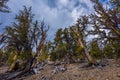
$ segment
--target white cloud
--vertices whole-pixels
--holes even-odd
[[[63,6],[67,6],[67,5],[69,1],[70,0],[58,0],[59,3]]]
[[[50,25],[51,27],[50,31],[49,32],[51,35],[52,37],[53,35],[58,28],[63,27],[61,28],[67,27],[73,24],[77,19],[80,15],[88,14],[88,13],[92,12],[93,8],[92,10],[92,2],[91,4],[90,0],[52,0],[55,1],[56,6],[55,7],[51,7],[44,2],[47,0],[10,0],[9,4],[8,2],[10,9],[11,7],[12,13],[10,13],[14,15],[16,12],[17,14],[19,9],[20,11],[23,7],[23,5],[32,6],[33,12],[34,13],[36,14],[35,17],[36,18],[39,20],[43,20],[44,19],[46,23]]]

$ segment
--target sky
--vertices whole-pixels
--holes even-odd
[[[0,22],[4,23],[0,26],[0,31],[2,31],[5,26],[8,25],[13,24],[11,23],[15,21],[14,20],[15,14],[16,14],[21,10],[23,9],[23,6],[27,6],[28,7],[32,6],[32,10],[35,15],[35,19],[40,20],[40,21],[44,20],[47,25],[50,25],[50,28],[48,33],[48,37],[50,38],[54,37],[54,35],[58,28],[62,28],[69,27],[71,25],[75,24],[75,23],[77,19],[78,18],[83,15],[87,15],[93,12],[94,11],[93,9],[93,5],[90,0],[10,0],[7,4],[9,7],[11,11],[10,13],[0,13]],[[102,2],[106,0],[101,0]]]

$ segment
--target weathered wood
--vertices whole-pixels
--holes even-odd
[[[16,72],[10,74],[6,79],[6,80],[10,80],[17,77],[18,76],[22,75],[27,72],[30,71],[31,67],[31,66],[33,63],[32,58],[30,58],[27,62],[27,64],[26,64],[24,69],[20,71],[16,71]]]
[[[14,70],[16,66],[16,61],[18,57],[18,54],[17,51],[13,58],[13,62],[10,66],[8,70],[9,72],[14,71]]]
[[[76,35],[74,36],[76,39],[76,40],[82,49],[84,54],[88,61],[89,61],[90,65],[95,63],[95,62],[92,58],[88,51],[87,51],[85,46],[80,37],[79,30],[78,32],[77,26],[76,28],[72,28],[70,29],[74,32],[72,33]]]

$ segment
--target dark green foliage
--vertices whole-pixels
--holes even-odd
[[[119,17],[120,13],[120,5],[119,0],[111,0],[107,3],[109,3],[109,6],[116,5],[116,6],[110,9],[108,8],[103,7],[102,3],[101,3],[97,0],[90,0],[93,1],[94,5],[95,12],[98,14],[93,14],[95,18],[96,22],[97,20],[99,24],[100,23],[102,25],[99,25],[99,28],[103,27],[107,29],[112,29],[110,30],[114,31],[115,34],[120,37],[120,29],[118,24],[120,24],[120,15]]]
[[[32,52],[33,48],[37,45],[36,44],[37,39],[40,43],[41,36],[44,34],[41,32],[45,32],[41,30],[44,29],[45,26],[43,21],[39,26],[38,21],[34,21],[34,19],[33,21],[34,15],[31,10],[31,6],[30,8],[24,7],[24,8],[22,11],[21,9],[18,15],[17,14],[15,18],[16,22],[13,23],[12,26],[8,26],[5,28],[6,32],[1,35],[1,42],[0,40],[2,47],[3,48],[7,50],[5,51],[9,51],[10,50],[12,52],[16,51],[16,53],[13,53],[19,56],[18,58],[23,59],[27,59],[32,57]],[[10,61],[11,63],[11,60]]]
[[[44,54],[40,55],[39,60],[40,62],[45,61],[48,57],[48,53],[42,53]]]
[[[40,61],[45,61],[48,57],[49,52],[50,54],[50,50],[51,46],[50,48],[51,44],[50,42],[47,42],[45,43],[40,56],[39,57],[39,61],[42,62]]]
[[[103,54],[105,58],[111,58],[109,59],[114,58],[115,54],[113,51],[112,47],[108,45],[106,45],[103,50]]]
[[[71,58],[78,58],[78,53],[80,56],[80,52],[78,51],[80,51],[80,47],[78,45],[75,41],[72,35],[71,34],[70,29],[68,28],[63,29],[65,30],[59,29],[58,30],[56,33],[56,35],[54,41],[52,45],[53,45],[52,48],[53,46],[53,51],[52,49],[50,54],[53,61],[54,60],[58,60],[56,59],[60,60],[68,58],[66,57]]]
[[[22,10],[20,10],[19,15],[18,13],[15,17],[15,21],[11,26],[7,26],[5,29],[5,34],[4,32],[1,36],[0,34],[0,40],[1,48],[5,50],[6,51],[10,51],[9,54],[8,62],[10,65],[9,71],[11,71],[15,70],[15,68],[19,69],[23,69],[24,67],[23,73],[25,70],[25,72],[29,71],[31,67],[33,64],[34,63],[38,63],[40,58],[40,61],[42,61],[46,59],[48,55],[47,50],[48,49],[47,46],[43,46],[45,45],[45,41],[47,36],[47,32],[49,29],[50,28],[46,26],[44,22],[45,21],[40,22],[40,25],[36,19],[36,21],[32,18],[34,18],[34,14],[32,12],[31,8],[32,7],[28,8],[24,6],[24,9]],[[33,49],[36,50],[33,56]],[[24,63],[23,65],[19,65],[19,64],[23,63]],[[17,61],[20,60],[21,62]]]
[[[100,50],[99,46],[97,42],[98,41],[92,41],[90,44],[90,52],[91,56],[95,59],[99,59],[103,58],[102,50]]]
[[[118,42],[113,45],[115,50],[114,52],[115,54],[115,58],[118,59],[120,58],[120,43]]]
[[[2,50],[0,50],[0,66],[4,65],[4,63],[5,65],[9,57],[9,53]]]
[[[115,58],[116,59],[120,58],[120,45],[119,41],[114,40],[116,41],[110,40],[108,44],[104,46],[106,47],[103,48],[103,53],[106,58]]]
[[[30,8],[24,7],[24,10],[20,10],[19,14],[15,17],[16,22],[13,23],[12,26],[8,26],[5,28],[6,32],[1,35],[0,42],[1,43],[3,48],[5,49],[6,53],[1,52],[0,54],[2,59],[7,59],[8,57],[6,54],[10,54],[8,55],[10,56],[8,60],[9,63],[13,62],[13,56],[17,53],[13,52],[16,51],[19,56],[18,58],[21,59],[27,59],[34,56],[32,54],[33,48],[35,48],[37,54],[41,54],[35,56],[39,56],[39,61],[43,61],[47,59],[48,55],[50,55],[52,61],[53,60],[57,60],[70,59],[74,59],[74,60],[79,58],[82,59],[84,58],[83,53],[84,55],[85,51],[89,51],[91,56],[95,59],[110,58],[120,58],[120,26],[119,28],[120,20],[120,1],[118,0],[110,0],[108,6],[110,6],[114,5],[115,6],[110,9],[109,10],[106,6],[105,8],[102,3],[98,0],[90,0],[94,3],[94,7],[95,13],[92,14],[88,16],[82,16],[77,20],[75,25],[70,26],[69,28],[61,29],[63,28],[58,29],[56,33],[55,32],[55,37],[53,42],[50,42],[44,43],[47,36],[46,33],[48,30],[45,25],[44,21],[39,24],[38,21],[34,21],[34,14],[32,14],[31,6]],[[2,0],[0,3],[0,11],[4,12],[8,12],[8,8],[6,5],[7,0]],[[95,37],[91,40],[88,40],[90,35],[97,35],[97,37]],[[89,45],[88,47],[88,42],[90,43]],[[82,45],[80,43],[81,41]]]
[[[51,55],[50,58],[53,62],[54,61],[58,59],[59,59],[59,57],[58,53],[52,51],[50,54]]]
[[[51,53],[51,57],[55,59],[52,60],[59,59],[57,60],[65,59],[69,59],[73,60],[73,59],[75,60],[79,58],[83,59],[83,54],[86,52],[83,52],[87,50],[85,49],[87,45],[86,44],[86,39],[85,41],[87,33],[88,18],[87,16],[83,16],[81,17],[77,20],[77,23],[69,28],[62,29],[58,29],[58,31],[56,33],[55,38],[53,43],[53,47],[54,47]],[[73,31],[75,30],[76,32]]]
[[[15,55],[14,51],[10,53],[9,51],[9,58],[7,59],[7,63],[10,64],[12,64],[14,62],[13,58]]]
[[[33,14],[31,12],[31,8],[27,9],[25,6],[23,11],[22,9],[19,14],[20,15],[16,15],[15,20],[16,20],[15,24],[14,22],[11,28],[11,26],[6,27],[6,34],[7,32],[6,36],[7,40],[6,38],[5,43],[7,43],[7,49],[9,49],[9,48],[17,51],[20,56],[20,53],[24,53],[28,55],[31,55],[31,53],[33,46],[33,40],[32,36],[33,37],[32,31],[31,31],[33,26],[34,26],[32,21],[33,17]]]
[[[113,6],[111,8],[107,7],[103,7],[105,6],[100,2],[98,1],[100,0],[91,0],[94,4],[94,9],[96,13],[95,13],[91,15],[90,14],[89,20],[90,18],[90,24],[93,28],[94,29],[90,31],[89,34],[97,35],[99,36],[93,39],[97,41],[101,51],[103,57],[101,58],[111,58],[120,57],[118,56],[119,54],[119,45],[120,37],[119,39],[120,34],[120,30],[119,26],[120,22],[120,15],[119,17],[120,11],[120,7],[119,0],[111,0],[107,2],[109,3],[105,5],[109,6]],[[95,51],[95,54],[98,53],[99,49],[98,50],[97,49],[93,49],[93,50],[97,50],[97,51]],[[92,53],[91,51],[91,54],[93,54],[94,52]]]

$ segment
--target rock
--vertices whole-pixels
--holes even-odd
[[[94,64],[96,67],[101,69],[101,68],[106,66],[109,65],[107,60],[105,59],[101,59],[103,60],[97,60],[95,64]]]
[[[39,68],[39,71],[44,69],[43,68],[41,65]]]
[[[59,70],[58,65],[57,67],[56,65],[53,71],[52,70],[53,74],[55,74],[59,72]]]
[[[76,74],[73,76],[78,78],[82,76],[79,74]]]
[[[116,64],[116,67],[120,67],[120,64]]]
[[[48,61],[48,63],[47,61],[48,65],[53,65],[55,63],[52,61]]]
[[[60,71],[63,72],[64,72],[68,69],[65,67],[60,67]]]
[[[91,64],[90,66],[87,62],[87,64],[85,64],[79,68],[86,68],[91,67]],[[92,66],[93,67],[93,64]]]
[[[65,72],[67,69],[65,65],[61,66],[55,66],[52,72],[54,74],[56,74],[60,72]]]
[[[56,66],[61,65],[61,62],[60,61],[56,61],[54,65]]]
[[[39,72],[37,68],[33,68],[33,70],[34,74],[38,74]]]
[[[104,67],[100,66],[97,66],[97,68],[102,69]]]
[[[40,80],[46,80],[48,79],[44,76],[46,75],[42,75]]]
[[[63,65],[61,64],[65,64],[67,63],[63,61],[59,64]]]
[[[82,61],[78,58],[77,61],[79,63]]]
[[[120,74],[116,74],[118,75],[116,76],[120,78]]]
[[[43,71],[43,68],[45,64],[43,63],[39,64],[37,64],[35,68],[34,66],[33,69],[32,69],[34,73],[34,74],[38,74],[42,69]]]

